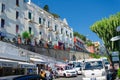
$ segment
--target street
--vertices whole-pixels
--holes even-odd
[[[76,77],[64,78],[58,78],[54,80],[82,80],[82,75],[79,75]]]
[[[61,77],[54,80],[82,80],[82,75],[78,75],[77,77],[73,77],[67,78]],[[111,77],[113,77],[109,74],[107,74],[107,80],[111,80]]]

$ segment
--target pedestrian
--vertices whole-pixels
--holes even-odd
[[[40,38],[39,43],[40,44],[38,45],[43,46],[42,44],[42,40]]]
[[[40,75],[41,79],[39,80],[46,80],[46,74],[44,70],[43,69],[40,73]]]
[[[53,72],[51,68],[50,72],[50,76],[49,74],[50,79],[48,80],[53,80]]]

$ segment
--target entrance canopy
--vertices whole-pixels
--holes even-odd
[[[46,64],[48,62],[42,59],[32,58],[31,58],[29,59],[34,62],[36,64]]]
[[[0,59],[0,66],[3,67],[11,67],[16,68],[18,65],[19,64],[15,61],[3,59]]]
[[[24,62],[14,61],[12,60],[0,59],[0,67],[6,67],[19,68],[36,68],[36,64]]]
[[[31,63],[23,62],[18,62],[20,68],[36,68],[36,65]]]

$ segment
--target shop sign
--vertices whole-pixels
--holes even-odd
[[[112,51],[112,56],[119,56],[119,52],[117,51],[113,52]]]
[[[23,64],[20,64],[20,68],[36,68],[36,66],[34,65],[29,65],[25,64],[27,65]]]
[[[112,61],[119,61],[119,52],[118,51],[114,51],[113,53],[112,51]]]
[[[17,67],[17,63],[6,62],[2,62],[1,61],[0,66],[5,67]]]

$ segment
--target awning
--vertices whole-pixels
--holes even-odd
[[[67,64],[55,64],[55,67],[62,67],[69,66]]]
[[[34,62],[36,64],[43,64],[47,63],[47,61],[40,59],[34,58],[30,58],[30,60]]]
[[[36,68],[36,65],[31,63],[23,62],[18,62],[19,66],[19,68]]]
[[[19,64],[15,61],[3,59],[0,59],[0,66],[3,67],[11,67],[16,68],[18,65]]]
[[[0,35],[5,37],[6,35],[6,33],[4,32],[0,32]]]

